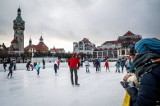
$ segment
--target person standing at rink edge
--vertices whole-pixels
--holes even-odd
[[[81,84],[78,84],[78,80],[77,69],[79,69],[80,63],[80,61],[77,57],[77,53],[73,53],[72,57],[69,59],[68,64],[70,69],[71,79],[71,84],[74,85],[75,83],[75,85],[79,86]],[[74,84],[73,76],[73,71],[74,73],[75,78],[75,82]]]
[[[131,97],[131,101],[130,102],[131,106],[160,106],[160,40],[156,39],[148,38],[146,38],[139,41],[135,44],[135,49],[137,52],[136,56],[134,58],[133,62],[134,70],[132,71],[135,75],[136,77],[136,81],[134,80],[127,83],[127,85],[123,86],[128,93],[129,93]],[[132,77],[132,73],[128,73],[123,79],[124,81],[128,81],[129,78]],[[139,83],[136,83],[137,82]]]

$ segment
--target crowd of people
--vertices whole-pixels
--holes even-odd
[[[115,73],[123,73],[125,68],[127,74],[124,77],[122,82],[121,83],[123,87],[129,94],[131,98],[130,102],[130,106],[156,106],[160,105],[160,54],[160,40],[156,39],[147,38],[141,40],[135,44],[135,54],[131,56],[120,58],[115,64]],[[69,69],[70,69],[71,84],[74,85],[79,86],[78,79],[78,70],[81,65],[81,62],[77,55],[77,53],[73,53],[72,57],[68,60]],[[38,75],[40,74],[40,70],[41,68],[45,69],[45,63],[44,59],[42,60],[43,66],[40,65],[40,63],[35,63],[37,64],[32,65],[30,60],[26,65],[27,72],[28,71],[32,70],[35,68],[37,72],[37,76]],[[93,65],[95,68],[95,72],[97,73],[101,72],[101,60],[102,59],[98,58],[93,61]],[[13,71],[13,69],[16,70],[16,64],[15,60],[12,60],[9,65],[9,72],[7,76],[7,78],[12,77]],[[55,75],[58,75],[57,72],[58,68],[59,70],[60,60],[54,62],[54,67]],[[87,58],[84,62],[86,69],[86,73],[90,73],[90,64]],[[106,68],[106,72],[108,71],[110,72],[109,64],[108,60],[106,60],[104,66]],[[5,60],[4,61],[4,65],[3,63],[4,71],[6,71],[7,64]]]

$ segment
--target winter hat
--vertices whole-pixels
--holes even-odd
[[[143,39],[139,41],[135,44],[135,50],[139,53],[148,52],[146,51],[151,51],[160,52],[160,40],[158,40],[150,38],[146,38],[144,39]]]

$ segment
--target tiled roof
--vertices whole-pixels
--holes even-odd
[[[36,46],[36,50],[41,51],[48,51],[48,47],[42,42],[38,42],[40,43]]]
[[[14,38],[11,42],[12,43],[18,43],[17,39]]]
[[[38,45],[29,45],[23,49],[26,51],[27,51],[32,48],[36,50],[36,46]]]
[[[130,31],[127,32],[127,33],[122,36],[129,36],[136,35],[134,34]]]
[[[82,41],[85,43],[92,43],[86,38],[85,37]]]

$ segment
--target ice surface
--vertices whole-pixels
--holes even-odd
[[[124,97],[125,91],[122,87],[119,82],[120,82],[125,74],[126,73],[115,73],[115,69],[114,62],[113,62],[111,63],[110,64],[110,71],[112,72],[106,72],[104,65],[104,63],[102,63],[101,68],[101,72],[99,73],[95,73],[95,69],[92,65],[92,63],[89,64],[91,64],[90,69],[90,74],[86,74],[85,69],[85,67],[81,67],[78,71],[78,77],[80,85],[79,87],[74,87],[71,85],[70,76],[70,72],[67,63],[61,63],[60,66],[60,70],[58,70],[58,76],[55,76],[55,74],[53,68],[53,63],[46,63],[46,69],[41,69],[40,72],[40,77],[37,77],[35,69],[34,71],[26,71],[25,68],[26,64],[17,64],[17,71],[14,71],[13,76],[14,78],[10,79],[6,79],[8,72],[1,71],[3,70],[2,63],[0,66],[0,106],[121,106]]]

